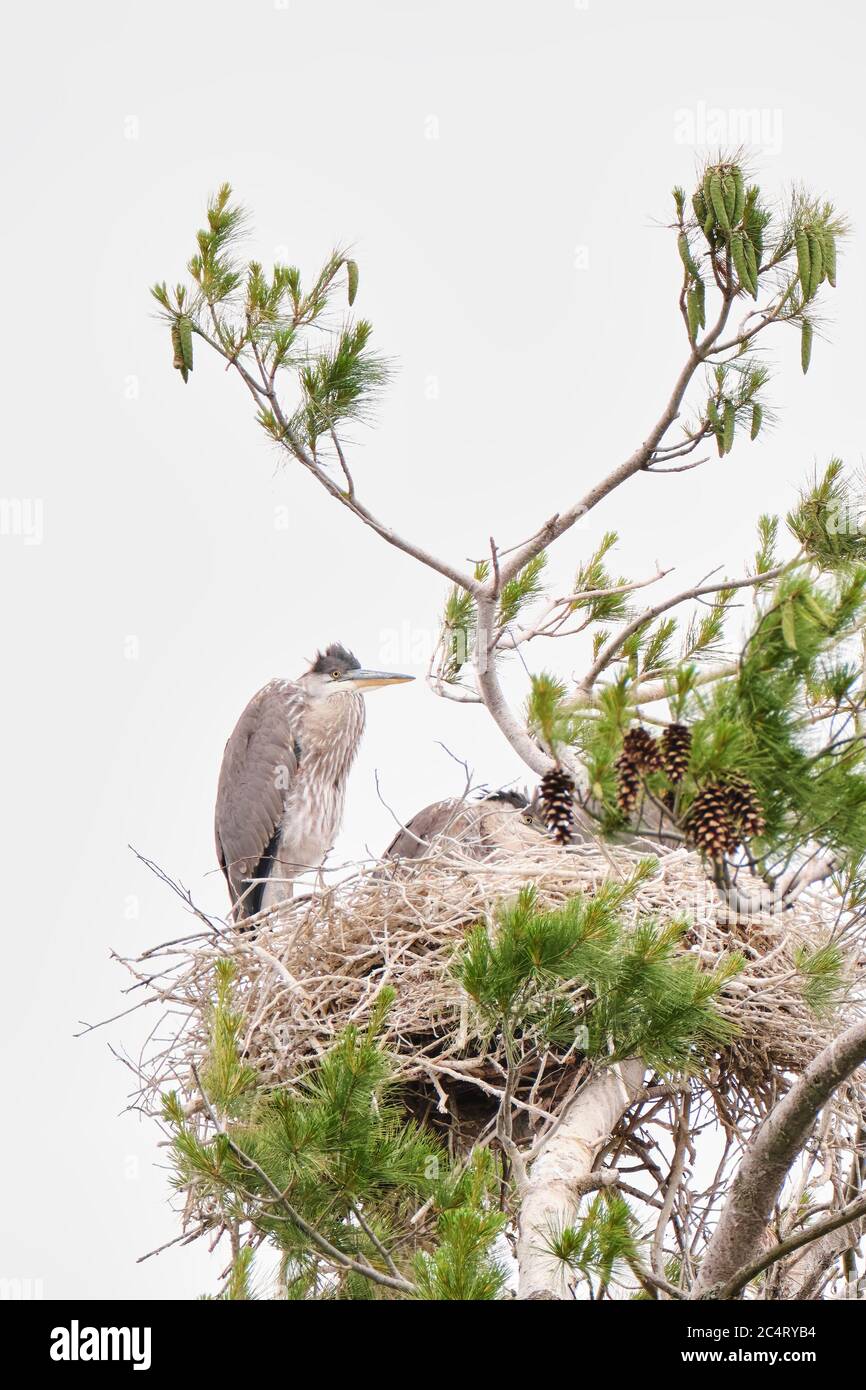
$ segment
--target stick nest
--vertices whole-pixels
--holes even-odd
[[[385,1036],[408,1109],[462,1145],[490,1128],[501,1100],[505,1071],[500,1043],[482,1041],[472,1004],[452,976],[450,966],[470,924],[493,919],[495,907],[531,882],[543,907],[558,907],[576,893],[591,894],[604,879],[629,876],[640,856],[628,849],[585,842],[565,850],[535,835],[532,845],[474,860],[454,841],[440,840],[424,860],[364,868],[337,886],[278,906],[243,929],[205,919],[207,930],[123,961],[151,1002],[164,1006],[144,1054],[132,1067],[141,1081],[135,1105],[156,1114],[161,1092],[174,1088],[194,1097],[191,1073],[207,1056],[214,994],[214,959],[227,954],[236,964],[235,1003],[243,1018],[241,1051],[266,1088],[291,1083],[312,1065],[349,1023],[364,1027],[379,991],[388,984],[396,993]],[[711,1095],[723,1124],[732,1128],[761,1114],[785,1086],[858,1010],[857,963],[861,946],[828,895],[805,893],[786,911],[735,918],[721,901],[697,855],[681,849],[660,856],[656,871],[621,908],[625,919],[686,917],[690,925],[681,945],[709,969],[733,949],[745,955],[746,968],[726,986],[719,1007],[736,1026],[735,1037],[694,1083]],[[531,1136],[547,1129],[586,1074],[590,1065],[574,1048],[535,1059],[521,1076],[513,1098],[524,1132]],[[817,1016],[804,996],[805,979],[795,960],[798,947],[820,948],[833,940],[843,953],[845,988],[834,1008]],[[759,890],[740,876],[737,888]]]

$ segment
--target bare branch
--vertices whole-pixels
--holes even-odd
[[[532,770],[542,776],[553,764],[553,759],[539,747],[513,713],[508,705],[498,677],[495,661],[490,654],[495,630],[495,601],[485,593],[476,595],[477,612],[475,668],[478,687],[488,710],[514,750]]]

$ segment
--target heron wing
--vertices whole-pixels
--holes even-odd
[[[283,814],[286,794],[297,771],[300,747],[297,732],[305,699],[304,692],[289,682],[273,681],[260,690],[246,707],[226,745],[219,778],[215,815],[215,835],[218,858],[234,898],[244,890],[244,880],[259,876],[257,872],[274,839]]]
[[[459,839],[466,835],[479,820],[475,806],[461,804],[453,799],[447,799],[427,806],[417,813],[406,825],[400,829],[386,850],[383,857],[393,859],[412,859],[422,857],[427,851],[432,840],[439,834],[446,833],[449,838]]]

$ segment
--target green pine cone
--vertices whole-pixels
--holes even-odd
[[[805,230],[801,230],[796,234],[795,241],[799,280],[804,300],[808,299],[811,280],[811,262],[808,238]]]
[[[179,319],[178,326],[180,343],[184,366],[189,371],[193,371],[193,349],[191,320],[185,315]]]
[[[824,249],[824,264],[825,276],[829,284],[834,288],[836,287],[836,244],[834,235],[829,232],[826,235]]]
[[[745,241],[743,233],[735,230],[731,239],[731,248],[732,258],[741,287],[752,293],[752,282],[747,262],[745,248]]]
[[[699,324],[702,329],[706,325],[705,302],[705,286],[702,279],[699,277],[694,286],[699,312]]]
[[[809,298],[814,297],[823,279],[824,268],[822,247],[820,238],[816,233],[808,232],[807,237],[810,255],[810,265]]]
[[[748,235],[744,235],[744,252],[750,280],[750,289],[753,299],[757,301],[758,291],[758,256],[752,241]]]
[[[731,228],[723,191],[721,177],[717,171],[713,171],[710,177],[710,201],[718,221],[726,233],[730,232]]]
[[[689,336],[693,342],[700,327],[700,308],[698,302],[697,292],[694,286],[687,291],[686,302],[686,306]]]
[[[804,320],[802,325],[801,338],[801,364],[803,373],[806,374],[809,368],[811,357],[813,334],[813,326],[808,320]]]
[[[699,270],[691,254],[688,236],[684,233],[680,233],[678,237],[678,249],[684,268],[689,275],[695,279],[699,278]]]
[[[735,197],[733,215],[733,222],[735,226],[742,221],[744,215],[746,194],[744,180],[742,171],[739,166],[735,166],[733,173],[735,192]]]

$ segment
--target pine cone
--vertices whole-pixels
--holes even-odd
[[[676,784],[680,782],[688,768],[692,738],[690,728],[679,722],[670,724],[665,730],[661,739],[661,756],[664,769],[670,782]]]
[[[714,859],[719,859],[734,851],[740,839],[730,817],[728,788],[720,783],[714,782],[707,785],[696,797],[683,824],[686,834],[695,846]]]
[[[750,839],[759,836],[765,828],[765,819],[762,807],[754,787],[747,779],[738,774],[731,774],[725,780],[724,784],[727,797],[727,809],[730,820],[742,839]]]
[[[627,816],[633,811],[638,798],[640,787],[640,776],[638,768],[624,752],[617,759],[616,765],[618,776],[617,798],[619,807],[623,814]]]
[[[549,832],[557,844],[566,845],[571,841],[574,827],[574,799],[575,785],[572,777],[557,766],[543,774],[539,788],[539,810]]]
[[[643,726],[638,725],[628,731],[623,739],[622,756],[640,771],[654,771],[662,766],[662,753],[657,741]]]

